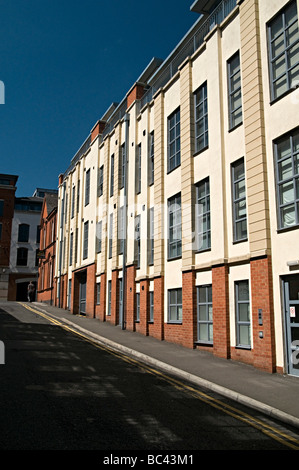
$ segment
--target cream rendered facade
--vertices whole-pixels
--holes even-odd
[[[294,275],[295,287],[299,293],[299,267],[293,260],[299,260],[298,223],[286,230],[278,230],[277,185],[273,145],[276,139],[298,128],[299,91],[294,86],[278,99],[273,100],[270,95],[268,24],[282,11],[295,3],[285,0],[237,0],[209,1],[199,0],[193,4],[194,11],[205,12],[165,62],[153,62],[131,89],[120,105],[111,107],[94,127],[89,137],[59,180],[58,235],[56,262],[56,304],[75,313],[83,313],[141,333],[201,350],[208,350],[215,355],[242,361],[272,372],[287,372],[298,376],[298,368],[290,366],[291,351],[286,320],[284,276]],[[241,95],[242,121],[230,128],[229,64],[237,53],[240,59]],[[197,152],[195,144],[197,115],[195,111],[197,91],[206,88],[208,143]],[[236,240],[233,229],[237,227],[234,210],[238,203],[232,190],[234,169],[240,161],[244,171],[239,188],[243,196],[241,208],[247,235]],[[210,241],[204,249],[198,249],[193,240],[198,236],[196,221],[203,220],[198,208],[198,184],[208,183],[206,197],[209,206],[205,217],[204,236],[210,231]],[[169,154],[171,145],[170,116],[175,116],[180,158],[179,164],[169,171]],[[169,257],[169,235],[173,219],[177,222],[176,232],[180,241],[178,256]],[[184,56],[182,51],[205,27],[209,20],[209,29],[196,49]],[[126,207],[124,250],[119,250],[120,208]],[[153,232],[154,237],[153,264],[149,261],[150,209],[154,212]],[[150,184],[150,158],[154,141],[154,182]],[[178,194],[180,203],[174,216],[169,201]],[[171,63],[175,70],[167,80],[161,78]],[[212,292],[212,298],[200,299],[205,292]],[[299,322],[299,306],[295,301],[294,308]],[[135,227],[138,219],[140,230],[137,237]],[[214,14],[221,9],[225,12],[222,17]],[[212,18],[222,18],[214,26]]]

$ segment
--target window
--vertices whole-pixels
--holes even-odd
[[[108,310],[107,315],[110,316],[111,316],[111,292],[112,282],[110,279],[108,282]]]
[[[168,166],[167,171],[169,172],[177,168],[180,164],[180,109],[177,109],[168,119]]]
[[[79,212],[80,202],[80,180],[78,180],[77,195],[77,213]]]
[[[100,253],[101,252],[102,238],[102,221],[98,221],[96,227],[96,253]]]
[[[136,194],[139,194],[141,191],[141,144],[139,144],[136,151],[136,155],[135,174],[135,190]]]
[[[176,258],[181,256],[181,247],[182,243],[181,238],[181,198],[180,194],[173,197],[168,200],[168,226],[169,224],[168,231],[168,258],[171,259]]]
[[[77,263],[78,259],[78,228],[76,228],[75,239],[75,263]]]
[[[151,185],[154,183],[154,132],[150,133],[149,152],[148,179],[148,184]]]
[[[139,269],[140,267],[140,215],[137,215],[135,218],[135,247],[134,252],[135,250],[135,256],[136,268]]]
[[[83,249],[83,259],[86,259],[88,256],[88,235],[89,227],[89,223],[88,221],[84,223],[84,232]]]
[[[40,242],[40,225],[37,226],[36,235],[36,243],[39,244]]]
[[[149,228],[148,247],[148,263],[149,265],[153,265],[154,263],[154,207],[153,207],[149,209]]]
[[[243,241],[247,239],[247,222],[246,199],[245,174],[244,162],[243,158],[235,162],[232,166],[232,181],[233,215],[233,223],[234,241]]]
[[[90,196],[90,169],[86,171],[86,177],[85,194],[85,206],[89,204]]]
[[[113,233],[113,213],[110,214],[109,231],[109,258],[112,258],[112,251]]]
[[[28,256],[28,249],[22,247],[17,249],[17,266],[27,266]]]
[[[120,189],[124,188],[125,182],[125,162],[126,157],[125,150],[125,145],[124,143],[121,147],[120,160]]]
[[[71,295],[72,281],[73,280],[69,279],[68,284],[68,291],[67,304],[67,308],[70,309],[71,305]]]
[[[297,5],[295,0],[293,0],[290,4],[281,11],[268,25],[269,58],[271,98],[275,100],[291,89],[298,85],[299,77],[299,37],[298,26]]]
[[[206,286],[201,286],[197,287],[197,316],[198,320],[197,329],[197,335],[198,341],[208,343],[213,343],[213,318],[212,295],[212,288],[211,284]]]
[[[0,242],[2,238],[2,223],[0,223]]]
[[[229,129],[232,129],[238,125],[242,123],[242,100],[241,81],[240,60],[239,51],[228,61],[228,82],[229,116]]]
[[[66,194],[65,201],[65,209],[64,213],[65,219],[65,223],[67,223],[68,207],[68,194]]]
[[[114,188],[114,154],[111,155],[110,168],[110,197],[113,196]]]
[[[139,322],[140,320],[140,293],[136,293],[136,321]]]
[[[207,85],[205,82],[194,94],[195,128],[195,152],[198,152],[209,146],[208,145],[208,114],[207,91]]]
[[[98,197],[99,197],[103,195],[103,183],[104,171],[104,167],[103,165],[99,168],[98,177],[98,188],[97,186]]]
[[[118,245],[119,249],[118,250],[119,254],[123,254],[124,248],[124,224],[125,220],[124,219],[125,211],[125,207],[123,206],[119,209],[118,226]]]
[[[299,130],[297,130],[276,141],[274,145],[274,150],[276,166],[277,201],[278,203],[278,221],[279,228],[288,228],[299,224]]]
[[[182,290],[183,289],[180,288],[176,289],[172,289],[168,290],[168,321],[170,322],[177,323],[181,323],[182,321]]]
[[[99,305],[100,305],[100,295],[101,287],[101,283],[97,283],[96,286],[96,304]]]
[[[29,240],[29,230],[30,226],[27,224],[21,224],[19,225],[18,236],[18,242],[28,242]]]
[[[150,291],[149,294],[149,321],[152,322],[154,321],[154,291]]]
[[[208,249],[211,247],[211,237],[210,214],[210,196],[209,177],[196,185],[196,222],[197,250],[200,251]]]
[[[249,283],[248,279],[243,281],[239,281],[235,283],[236,314],[237,340],[237,346],[247,348],[251,347],[250,346],[251,327],[250,322],[250,312],[249,289]]]
[[[71,218],[74,218],[75,204],[75,189],[76,189],[74,185],[72,188],[72,196],[71,211]]]
[[[36,249],[35,252],[35,266],[38,266],[39,264],[39,259],[38,255],[39,253],[39,249]]]
[[[0,217],[2,217],[4,212],[4,200],[0,200]]]
[[[69,265],[72,266],[73,260],[73,232],[71,232],[70,237],[70,252],[69,261]]]

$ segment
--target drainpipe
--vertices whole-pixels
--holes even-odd
[[[66,184],[64,181],[63,186],[63,196],[61,199],[61,205],[60,222],[59,243],[59,252],[58,279],[58,284],[57,288],[58,292],[58,305],[59,309],[61,307],[60,302],[61,304],[61,288],[60,290],[61,282],[61,268],[62,264],[63,240],[64,218],[65,195],[66,189]]]
[[[124,177],[124,206],[123,229],[124,242],[123,245],[123,268],[122,297],[121,325],[123,331],[126,327],[126,321],[125,317],[126,307],[126,270],[127,248],[127,221],[128,205],[127,200],[128,178],[128,153],[129,131],[129,127],[130,117],[128,113],[126,113],[124,118],[125,126],[125,154]]]

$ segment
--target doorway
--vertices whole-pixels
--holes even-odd
[[[283,278],[284,309],[285,311],[286,340],[287,357],[288,365],[288,373],[299,377],[299,274],[297,275],[293,275]]]
[[[80,273],[79,286],[79,314],[84,315],[86,314],[86,289],[87,275],[86,271],[82,271],[84,272]]]

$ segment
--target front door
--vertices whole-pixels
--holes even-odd
[[[299,275],[292,275],[294,276],[289,276],[283,279],[285,308],[286,330],[286,341],[288,365],[288,374],[299,376]]]
[[[87,276],[86,275],[86,271],[85,271],[80,274],[80,280],[79,299],[79,314],[85,315],[86,311],[86,280]]]

